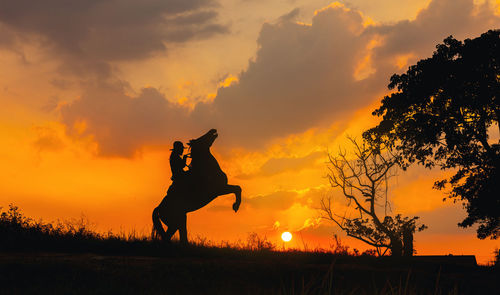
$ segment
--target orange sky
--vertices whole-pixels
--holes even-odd
[[[231,209],[233,196],[223,196],[204,208],[187,216],[190,237],[203,236],[213,241],[245,239],[251,231],[261,234],[278,243],[281,232],[288,229],[295,235],[289,247],[330,247],[333,233],[340,233],[333,225],[319,220],[319,199],[332,193],[326,179],[326,152],[345,144],[345,135],[358,136],[378,121],[370,115],[386,92],[389,76],[432,54],[435,45],[451,34],[460,39],[476,36],[500,25],[498,1],[446,0],[400,0],[331,2],[322,0],[272,1],[186,1],[182,7],[167,1],[89,1],[71,7],[59,0],[52,0],[32,6],[21,1],[9,2],[0,14],[0,155],[0,207],[13,202],[29,216],[46,220],[79,218],[83,214],[101,230],[150,232],[150,212],[161,200],[170,183],[169,150],[174,139],[185,141],[199,136],[211,128],[218,128],[219,136],[212,149],[231,182],[243,187],[243,204],[237,215]],[[442,201],[443,193],[431,189],[433,181],[442,176],[441,172],[415,167],[395,177],[390,189],[394,212],[418,216],[430,228],[415,236],[418,254],[475,254],[480,262],[488,262],[499,241],[477,240],[474,229],[464,230],[456,226],[465,214],[460,205]],[[343,239],[354,248],[365,249],[358,241]]]

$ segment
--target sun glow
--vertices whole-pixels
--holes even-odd
[[[283,232],[281,236],[281,237],[284,242],[288,242],[291,241],[292,237],[292,234],[289,232]]]

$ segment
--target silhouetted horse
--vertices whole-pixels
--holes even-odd
[[[186,181],[177,184],[173,184],[168,190],[167,194],[159,205],[153,211],[152,217],[153,221],[153,235],[157,237],[158,233],[164,241],[169,241],[178,229],[181,242],[187,243],[186,214],[204,207],[218,196],[233,193],[235,194],[236,199],[233,205],[233,209],[236,213],[241,203],[241,190],[240,186],[234,185],[229,185],[226,174],[222,171],[217,161],[210,152],[210,148],[214,141],[218,135],[216,129],[212,129],[198,139],[191,140],[188,144],[191,150],[191,168]],[[169,228],[165,232],[160,220]]]

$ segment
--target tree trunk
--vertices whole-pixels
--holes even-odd
[[[403,245],[401,239],[397,237],[391,237],[390,240],[390,244],[391,256],[396,257],[401,257],[403,253]]]
[[[403,255],[407,257],[413,256],[414,249],[413,246],[413,233],[411,230],[407,229],[406,228],[403,232]]]

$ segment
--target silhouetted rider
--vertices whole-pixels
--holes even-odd
[[[183,156],[184,148],[183,143],[179,141],[175,141],[173,145],[173,149],[171,149],[170,161],[170,165],[172,173],[172,177],[171,178],[173,182],[183,182],[186,178],[187,172],[183,170],[186,166],[186,160],[188,156],[187,154]]]

